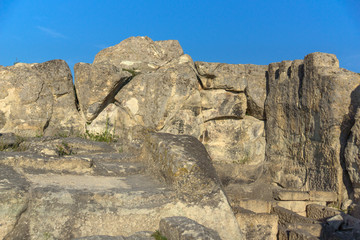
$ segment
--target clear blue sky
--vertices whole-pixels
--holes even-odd
[[[64,59],[71,67],[78,62],[92,62],[97,52],[106,47],[114,45],[131,36],[148,36],[154,40],[177,39],[187,54],[197,61],[264,64],[285,60],[302,59],[306,54],[317,51],[337,54],[341,67],[360,73],[360,0],[238,0],[234,1],[196,0],[161,1],[157,0],[47,0],[0,0],[0,65],[11,65],[17,60],[29,63],[58,59]]]

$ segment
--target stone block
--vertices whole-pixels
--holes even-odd
[[[270,213],[271,207],[271,203],[268,201],[257,199],[240,199],[242,200],[235,201],[234,204],[239,207],[249,210],[255,213]]]
[[[298,214],[294,212],[279,206],[276,206],[272,208],[271,213],[274,213],[278,215],[279,217],[279,224],[285,226],[289,223],[309,223],[311,224],[318,223],[320,222],[314,219],[305,217]]]
[[[341,213],[341,211],[328,207],[316,204],[310,204],[306,207],[307,217],[314,219],[321,220],[322,220],[332,217]]]
[[[271,240],[275,239],[278,231],[278,216],[275,214],[259,213],[261,214],[240,212],[235,215],[239,224],[241,230],[245,239],[250,240]]]
[[[332,192],[318,191],[309,191],[310,199],[312,201],[332,202],[333,202],[337,201],[338,197],[336,192]]]
[[[276,200],[287,201],[305,201],[310,200],[310,196],[309,192],[299,191],[278,191],[274,192],[274,197]]]

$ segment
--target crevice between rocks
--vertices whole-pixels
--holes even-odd
[[[29,207],[29,198],[28,200],[27,198],[24,206],[16,217],[16,220],[14,225],[12,229],[7,233],[3,239],[4,240],[8,240],[19,239],[20,235],[19,237],[18,234],[29,234],[25,231],[19,230],[17,234],[17,229],[22,227],[24,226],[20,226],[21,224],[21,220],[28,209]],[[23,239],[27,239],[25,238],[20,238]],[[20,237],[24,237],[26,236],[22,236]]]
[[[241,120],[244,118],[240,118],[235,116],[219,116],[221,117],[217,117],[205,120],[204,123],[211,121],[220,120]]]

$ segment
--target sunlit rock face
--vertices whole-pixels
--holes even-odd
[[[71,71],[65,61],[61,60],[54,60],[46,62],[30,64],[18,63],[13,66],[5,67],[0,69],[0,132],[13,132],[19,135],[27,136],[44,135],[42,134],[52,135],[62,132],[70,132],[81,131],[81,119],[79,114],[76,109],[74,88],[73,88]]]
[[[269,169],[275,182],[283,187],[309,190],[320,190],[344,192],[343,179],[343,169],[341,165],[344,160],[343,153],[347,137],[350,131],[356,110],[360,101],[360,93],[359,89],[360,79],[355,73],[339,68],[339,63],[335,55],[322,53],[313,53],[306,56],[304,60],[288,61],[270,64],[268,72],[269,78],[269,92],[265,103],[266,125],[266,157],[271,165]]]

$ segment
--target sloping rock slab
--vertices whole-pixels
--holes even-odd
[[[30,185],[28,181],[24,177],[19,174],[11,167],[0,164],[0,239],[4,239],[5,236],[11,232],[14,227],[17,223],[19,218],[23,212],[27,210],[29,197],[28,193],[28,189]]]
[[[183,240],[187,239],[208,240],[221,240],[217,232],[202,225],[188,218],[179,216],[175,216],[173,217],[164,218],[160,222],[159,229],[160,233],[164,236],[169,240]]]
[[[176,135],[161,133],[150,133],[148,137],[146,147],[153,157],[149,159],[146,155],[147,164],[156,177],[176,188],[178,198],[182,200],[184,204],[194,206],[194,212],[189,212],[180,215],[190,218],[207,227],[217,231],[222,239],[241,239],[241,234],[238,224],[226,197],[222,189],[221,184],[212,165],[211,160],[204,147],[197,139],[191,136],[183,135]],[[196,212],[198,208],[202,209],[199,213]]]

